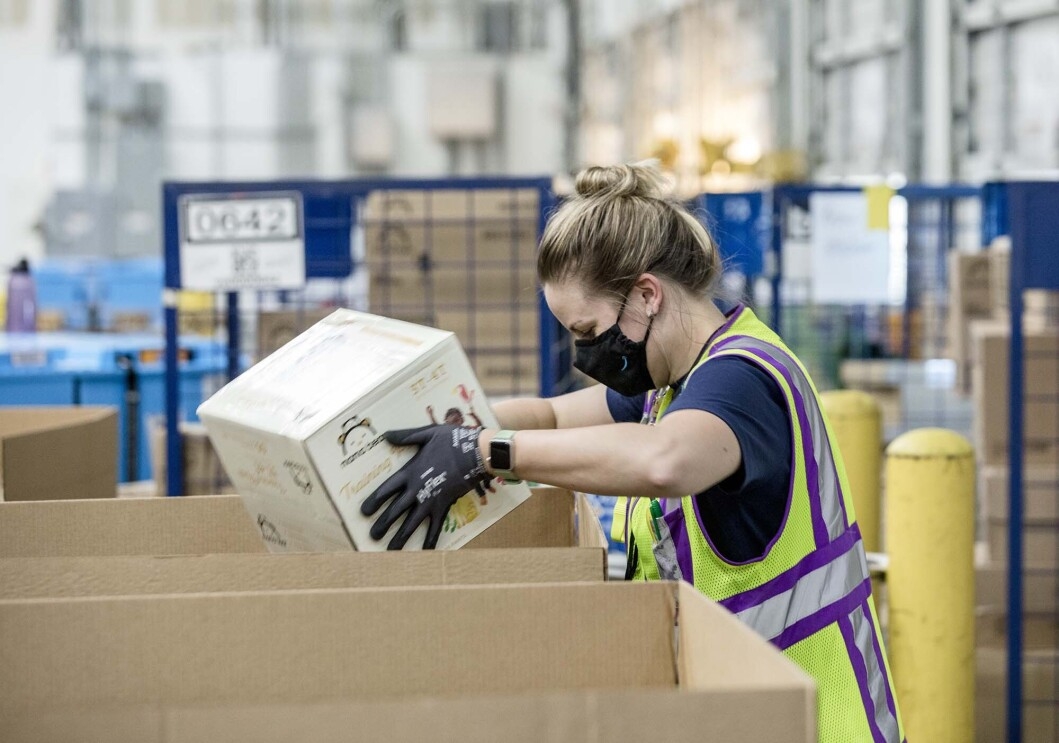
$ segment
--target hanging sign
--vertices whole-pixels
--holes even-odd
[[[861,192],[821,192],[810,195],[810,227],[812,299],[819,304],[845,304],[854,305],[887,303],[890,299],[891,252],[889,231],[885,228],[878,228],[870,218],[868,198]]]
[[[230,195],[192,195],[181,197],[179,202],[180,260],[181,285],[184,289],[202,291],[234,291],[242,289],[297,289],[305,286],[305,243],[302,199],[299,193],[283,192]]]

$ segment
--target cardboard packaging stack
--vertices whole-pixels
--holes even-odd
[[[987,548],[977,570],[978,741],[1004,740],[1008,627],[1009,479],[1010,247],[1002,240],[982,254],[952,254],[957,268],[951,275],[950,338],[957,361],[970,388],[974,410],[974,441],[979,468],[980,519]],[[1024,595],[1022,632],[1024,643],[1023,681],[1024,699],[1054,699],[1054,675],[1059,649],[1059,623],[1054,612],[1059,603],[1059,321],[1059,298],[1053,293],[1029,291],[1024,294],[1023,329],[1024,357],[1023,499]],[[1056,722],[1054,705],[1028,704],[1023,711],[1024,737],[1041,740],[1051,735]]]
[[[397,525],[379,542],[368,534],[374,518],[365,517],[359,509],[364,500],[414,456],[417,447],[392,447],[384,438],[385,431],[445,422],[499,428],[464,353],[452,333],[349,310],[338,310],[222,388],[197,410],[229,475],[273,551],[384,550]],[[524,484],[495,482],[483,497],[471,492],[451,508],[437,548],[457,549],[524,501],[530,493]],[[405,549],[422,547],[427,525],[422,524]]]
[[[538,390],[539,344],[539,307],[535,268],[539,215],[539,192],[535,189],[442,189],[409,191],[393,190],[372,192],[364,208],[366,266],[369,272],[369,307],[372,312],[456,332],[486,392],[491,395],[531,394]]]

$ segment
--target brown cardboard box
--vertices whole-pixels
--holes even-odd
[[[386,189],[371,192],[365,202],[361,221],[368,223],[396,220],[418,220],[423,219],[426,211],[426,190],[411,190]]]
[[[250,519],[239,497],[231,494],[190,498],[128,498],[99,501],[54,501],[43,503],[0,503],[0,558],[153,555],[189,555],[223,553],[265,552],[258,526]],[[603,566],[607,542],[590,504],[578,493],[543,486],[531,489],[531,497],[469,542],[464,549],[574,548],[585,560]]]
[[[986,252],[970,253],[954,250],[948,253],[949,285],[949,296],[948,335],[951,346],[950,353],[957,365],[957,389],[966,392],[970,390],[971,350],[970,323],[975,320],[991,318],[993,312],[990,255]]]
[[[117,411],[108,407],[0,407],[0,490],[4,501],[21,501],[82,498],[112,498],[116,495],[118,446]]]
[[[266,552],[266,547],[238,496],[205,496],[193,498],[156,498],[58,501],[0,504],[0,558],[154,555]]]
[[[537,307],[537,287],[535,271],[530,267],[514,269],[481,269],[471,272],[459,269],[438,269],[428,273],[428,281],[432,284],[436,303],[439,309],[446,306],[473,306],[477,309],[487,309],[490,304],[499,309]]]
[[[1049,611],[1039,612],[1024,611],[1022,624],[1024,647],[1028,649],[1049,649],[1059,647],[1059,622],[1051,612],[1053,605]],[[1007,643],[1007,621],[1008,615],[1006,606],[984,606],[975,608],[976,632],[976,648],[988,647],[1005,648]]]
[[[1028,612],[1043,612],[1052,611],[1059,603],[1059,573],[1048,568],[1024,567],[1022,571],[1024,609]],[[1005,560],[992,560],[989,564],[976,567],[976,606],[988,608],[1004,609],[1008,603],[1007,587],[1008,567]]]
[[[380,190],[371,193],[365,203],[363,221],[369,223],[384,221],[401,221],[405,222],[477,219],[537,219],[540,207],[539,193],[537,189],[520,189],[500,188],[496,189],[434,189],[412,190]]]
[[[427,235],[429,243],[424,252],[429,255],[436,269],[451,263],[460,266],[483,266],[500,267],[519,265],[531,270],[535,269],[537,242],[537,222],[535,218],[513,222],[509,220],[479,220],[467,225],[444,225],[434,226]]]
[[[518,265],[530,270],[534,268],[537,244],[537,220],[533,219],[514,222],[501,220],[462,222],[417,223],[389,222],[366,225],[365,233],[365,255],[369,268],[380,268],[386,270],[405,270],[422,267],[425,262],[435,268],[473,268],[481,266],[496,268]]]
[[[538,352],[522,351],[515,352],[507,351],[492,353],[480,351],[470,354],[471,363],[484,390],[491,396],[539,394],[539,369],[540,360]]]
[[[1059,522],[1059,469],[1053,466],[1031,466],[1023,468],[1023,516],[1027,522]],[[1008,488],[1009,468],[1005,465],[982,466],[979,474],[986,512],[989,517],[1003,519],[1008,518],[1009,508]]]
[[[437,314],[437,327],[455,332],[465,350],[472,350],[481,348],[534,350],[540,347],[539,330],[539,309],[533,305],[515,310],[477,310],[470,308],[459,310],[439,310]]]
[[[287,739],[421,741],[548,741],[677,740],[693,731],[703,739],[729,741],[816,741],[815,683],[770,644],[686,583],[617,583],[338,590],[0,601],[0,658],[0,739],[62,742],[103,730],[110,741],[273,740]]]
[[[257,321],[257,360],[262,359],[281,347],[308,328],[333,312],[333,308],[308,308],[304,309],[268,311],[259,311]]]
[[[993,323],[974,324],[972,329],[974,348],[973,386],[975,406],[975,440],[979,461],[987,465],[1006,464],[1008,455],[1008,421],[1010,337],[1007,328]],[[1031,331],[1027,329],[1024,333],[1024,460],[1028,465],[1059,463],[1059,330]]]
[[[1023,565],[1038,568],[1059,569],[1059,522],[1024,522],[1022,531],[1023,537]],[[1009,549],[1009,523],[1007,519],[996,519],[990,518],[987,522],[989,547],[991,560],[996,563],[1006,563]]]
[[[199,423],[180,422],[179,429],[183,444],[183,495],[206,495],[229,494],[235,492],[230,479],[227,475],[203,425]],[[155,422],[150,428],[151,450],[151,461],[156,493],[164,496],[167,491],[167,433],[163,423]]]
[[[473,584],[595,581],[606,579],[606,540],[587,500],[562,489],[538,488],[533,497],[461,550],[424,552],[253,554],[172,555],[163,559],[148,555],[69,557],[0,558],[0,599],[279,590]]]
[[[1006,736],[1007,687],[1006,680],[1007,656],[1005,650],[998,648],[979,648],[976,653],[976,686],[975,709],[977,743],[1004,743]],[[1050,700],[1055,698],[1055,668],[1059,661],[1054,650],[1030,650],[1025,653],[1023,663],[1023,686],[1024,700],[1038,700],[1038,704],[1023,704],[1023,741],[1047,741],[1053,738],[1056,723],[1054,705]]]
[[[535,274],[530,268],[511,271],[507,269],[481,269],[470,272],[462,269],[412,270],[386,272],[372,270],[369,281],[369,306],[372,312],[388,315],[390,310],[421,315],[445,309],[465,309],[472,306],[475,310],[537,307],[537,290]]]
[[[397,270],[421,267],[423,258],[428,255],[429,242],[427,227],[420,223],[396,221],[391,221],[368,224],[365,228],[365,257],[369,268],[382,268]],[[460,226],[454,225],[454,229]]]

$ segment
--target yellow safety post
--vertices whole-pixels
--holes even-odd
[[[890,656],[896,692],[908,740],[955,743],[974,740],[975,651],[973,549],[975,497],[975,468],[973,447],[963,436],[944,429],[920,429],[904,434],[893,441],[886,451],[886,541],[889,558],[888,572]]]
[[[872,396],[864,392],[853,390],[837,390],[821,393],[821,400],[842,457],[850,486],[856,518],[866,551],[877,552],[881,550],[880,504],[880,489],[882,456],[881,408]]]

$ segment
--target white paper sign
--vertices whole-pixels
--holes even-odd
[[[853,305],[887,303],[890,299],[890,237],[887,229],[869,229],[867,199],[862,192],[850,193],[818,193],[810,195],[812,297],[819,304],[849,304]]]
[[[273,193],[234,198],[219,196],[184,196],[179,202],[181,279],[183,289],[203,291],[233,291],[243,289],[295,289],[305,286],[305,247],[301,196],[296,193]]]

